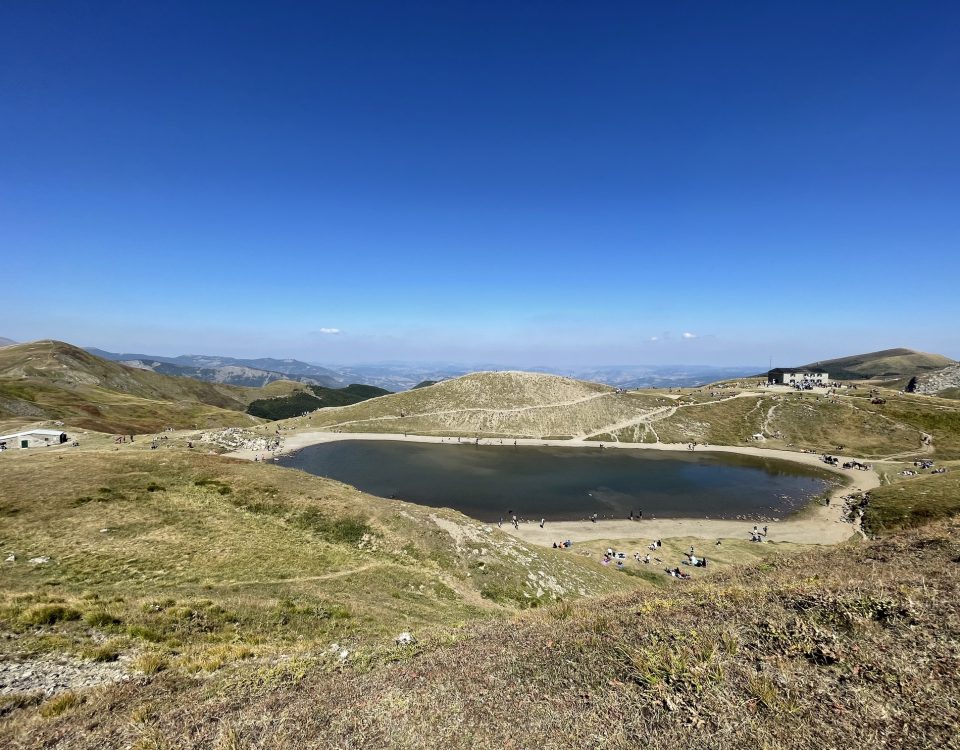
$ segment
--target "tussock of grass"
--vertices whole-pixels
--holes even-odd
[[[145,675],[153,675],[164,670],[168,667],[168,662],[166,656],[158,652],[147,652],[136,658],[132,663],[132,667]]]
[[[25,625],[32,626],[36,626],[53,625],[60,622],[79,620],[81,617],[81,613],[75,609],[59,604],[42,604],[31,608],[22,615],[21,620]]]
[[[39,710],[40,715],[46,718],[50,718],[58,716],[80,705],[83,701],[83,697],[74,692],[66,692],[51,698],[40,705]]]

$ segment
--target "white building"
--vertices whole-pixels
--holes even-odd
[[[34,429],[6,435],[0,435],[0,450],[18,448],[24,448],[43,447],[61,444],[67,442],[68,438],[66,433],[59,430],[39,429]]]
[[[829,376],[827,372],[802,368],[774,368],[768,372],[768,384],[805,385],[803,384],[826,386],[829,382]]]

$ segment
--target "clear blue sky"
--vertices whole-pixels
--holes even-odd
[[[675,363],[792,363],[902,345],[960,357],[960,7],[949,2],[660,3],[514,2],[341,3],[7,2],[0,7],[0,243],[4,299],[0,334],[19,340],[53,337],[114,350],[298,357],[323,362],[419,359],[537,364]]]

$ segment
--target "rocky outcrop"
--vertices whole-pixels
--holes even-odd
[[[960,388],[960,364],[956,364],[944,368],[936,372],[919,377],[915,393],[928,394],[935,394],[950,388]]]

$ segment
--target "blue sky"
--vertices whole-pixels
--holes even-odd
[[[439,3],[60,3],[5,3],[0,10],[0,246],[5,303],[0,335],[20,340],[54,338],[113,350],[299,357],[320,362],[419,360],[557,365],[631,363],[788,364],[900,345],[960,357],[960,44],[960,5],[917,2],[697,3],[447,2]]]

